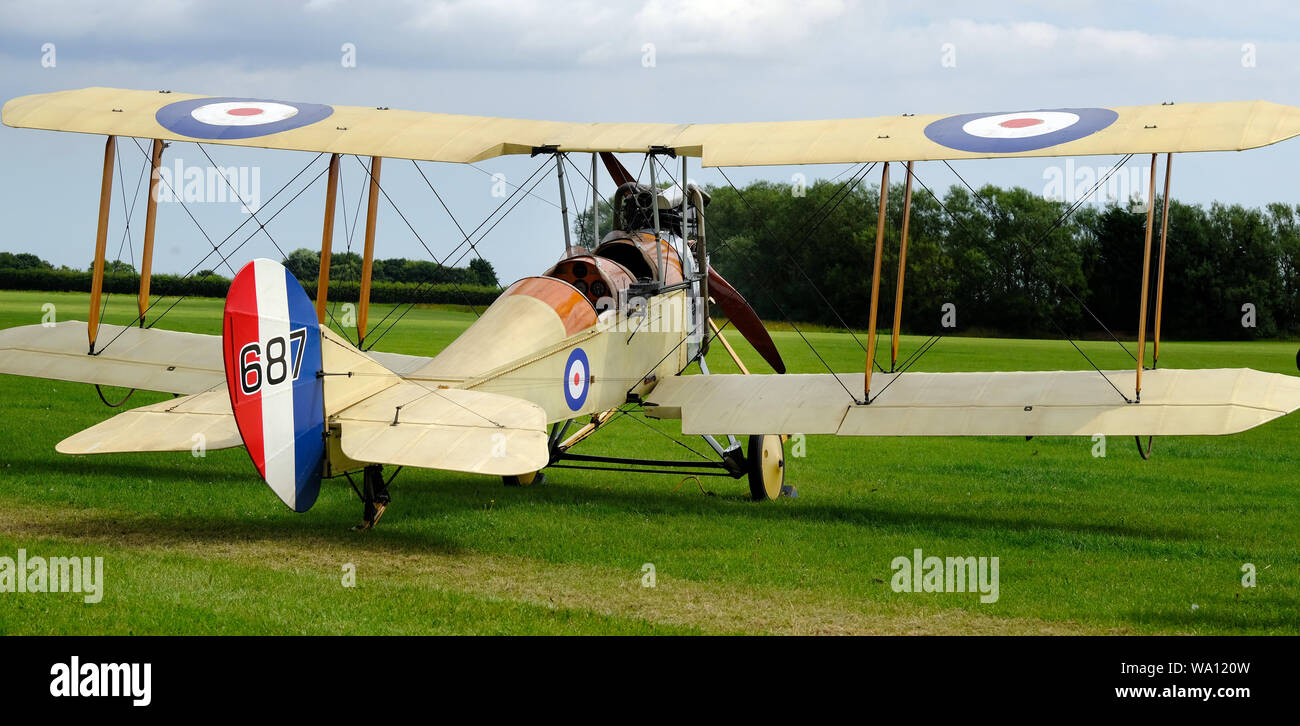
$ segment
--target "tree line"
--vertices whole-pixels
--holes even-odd
[[[1105,206],[1084,205],[1067,217],[1068,204],[1023,189],[986,186],[974,191],[956,184],[938,196],[921,187],[914,190],[909,230],[902,324],[904,331],[926,334],[940,332],[943,305],[956,306],[957,332],[1013,336],[1098,337],[1108,328],[1118,334],[1137,335],[1146,209],[1112,203]],[[706,214],[709,249],[713,266],[738,288],[764,319],[842,325],[863,329],[867,322],[880,187],[862,186],[842,194],[842,182],[818,181],[798,197],[791,185],[758,180],[739,190],[715,186]],[[1170,338],[1235,339],[1300,335],[1300,205],[1271,204],[1262,209],[1216,203],[1205,206],[1170,200],[1161,330]],[[878,327],[892,326],[903,203],[903,184],[893,184],[888,199]],[[1153,315],[1162,203],[1157,198],[1151,262],[1149,315]]]
[[[373,262],[371,301],[385,303],[438,303],[483,306],[491,303],[500,291],[497,275],[491,264],[483,259],[475,259],[465,268],[440,267],[437,263],[393,258]],[[34,254],[0,252],[0,289],[59,291],[86,291],[90,289],[93,263],[82,269],[54,265]],[[231,279],[212,270],[200,270],[188,275],[159,273],[151,275],[151,293],[162,296],[225,297]],[[362,258],[357,253],[334,253],[331,258],[331,300],[358,300]],[[292,251],[283,262],[303,285],[309,296],[315,298],[319,268],[319,253],[304,248]],[[139,274],[131,263],[120,259],[105,262],[104,290],[109,293],[132,294],[139,288]]]
[[[1131,337],[1137,330],[1146,211],[1118,204],[1086,205],[1067,216],[1070,205],[1023,189],[988,186],[975,190],[955,185],[937,195],[922,186],[915,188],[910,219],[902,329],[912,333],[939,333],[944,305],[956,306],[957,333],[1049,337],[1101,337],[1107,329]],[[846,189],[843,182],[824,180],[800,190],[790,185],[758,180],[740,189],[713,186],[706,215],[712,264],[743,293],[764,319],[866,327],[879,188],[866,185]],[[1162,329],[1166,338],[1241,339],[1300,335],[1300,205],[1276,203],[1260,208],[1223,204],[1189,204],[1172,199],[1169,208]],[[474,299],[480,302],[500,285],[491,263],[476,258],[466,268],[446,268],[430,262],[397,258],[374,261],[373,281],[393,284],[384,297],[412,295],[423,285],[475,287]],[[0,286],[27,289],[77,289],[88,277],[82,270],[58,270],[34,254],[0,252]],[[891,185],[882,267],[878,326],[891,326],[903,203],[902,183]],[[305,248],[292,251],[283,262],[313,293],[319,265],[318,253]],[[343,285],[360,279],[361,256],[351,252],[332,255],[331,279]],[[1153,315],[1162,200],[1157,198],[1148,315]],[[590,208],[574,220],[575,240],[591,245]],[[134,275],[130,263],[109,262],[107,277]],[[219,289],[229,280],[203,270],[192,277],[208,277]],[[608,231],[611,214],[602,207],[600,233]],[[44,279],[59,272],[61,280]],[[178,280],[177,291],[189,289]]]

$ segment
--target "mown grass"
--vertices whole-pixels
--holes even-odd
[[[1092,456],[1093,440],[1056,438],[849,439],[807,437],[805,456],[788,459],[788,475],[800,497],[753,505],[743,481],[553,470],[542,487],[508,488],[489,477],[406,470],[393,485],[394,504],[375,532],[350,532],[360,507],[346,481],[328,481],[312,511],[295,516],[260,482],[242,449],[193,457],[186,453],[64,457],[53,452],[57,441],[112,414],[86,385],[0,375],[0,554],[93,555],[105,557],[105,596],[97,605],[72,594],[0,594],[0,633],[855,633],[1300,633],[1300,495],[1297,491],[1299,418],[1291,416],[1233,437],[1157,439],[1152,461],[1139,460],[1131,440],[1110,439],[1104,459]],[[1078,369],[1087,365],[1066,342],[945,338],[917,364],[916,370]],[[999,556],[1000,600],[982,605],[975,594],[893,593],[891,560],[916,548],[938,556]],[[1247,368],[1295,374],[1295,343],[1167,343],[1162,344],[1162,366]],[[383,350],[432,355],[474,319],[463,308],[415,309],[380,343]],[[578,451],[669,458],[693,455],[646,427],[671,435],[674,424],[621,417]],[[86,295],[0,292],[0,328],[40,322],[42,303],[54,302],[60,318],[85,319]],[[163,318],[163,327],[218,334],[221,301],[187,300]],[[862,370],[862,350],[848,334],[817,331],[806,336],[836,371]],[[792,371],[826,370],[796,333],[773,334]],[[1112,342],[1088,342],[1083,347],[1102,367],[1127,368],[1133,361]],[[135,301],[118,295],[109,302],[108,322],[128,321]],[[719,346],[709,357],[715,373],[735,371]],[[755,372],[766,368],[737,335],[731,337]],[[1242,566],[1254,564],[1259,586],[1242,587]],[[342,587],[342,567],[356,566],[356,588]],[[646,563],[654,564],[658,587],[641,587]],[[136,393],[130,406],[164,399],[165,395]],[[906,337],[904,358],[925,339]],[[372,322],[389,310],[376,305]]]

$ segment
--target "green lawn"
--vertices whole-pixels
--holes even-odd
[[[346,481],[327,481],[312,511],[294,515],[261,483],[242,448],[195,458],[186,453],[64,457],[53,452],[58,440],[111,416],[88,385],[0,376],[0,554],[103,556],[106,565],[103,601],[86,605],[78,594],[0,594],[0,633],[1065,633],[1300,633],[1300,493],[1297,486],[1299,417],[1292,416],[1233,437],[1158,439],[1152,460],[1140,461],[1130,439],[1110,439],[1106,458],[1093,458],[1090,438],[806,439],[806,456],[788,459],[788,475],[800,497],[762,504],[749,503],[745,481],[711,478],[698,484],[676,477],[551,470],[544,486],[508,489],[490,477],[406,470],[393,485],[394,504],[375,532],[351,532],[361,509]],[[1066,342],[947,338],[922,359],[916,370],[1077,369],[1087,365]],[[938,556],[997,556],[1000,560],[1000,600],[982,605],[976,594],[894,593],[890,561],[917,548]],[[1162,345],[1162,366],[1243,367],[1295,374],[1296,343],[1170,343]],[[379,346],[397,352],[431,355],[474,319],[466,309],[415,309]],[[625,417],[577,448],[581,452],[675,458],[692,454]],[[43,303],[55,302],[60,319],[85,319],[86,295],[2,292],[0,328],[40,322]],[[218,334],[221,301],[186,300],[163,319],[163,327]],[[862,351],[846,333],[814,332],[807,336],[837,371],[862,370]],[[825,372],[797,333],[773,334],[793,372]],[[1113,342],[1083,346],[1102,367],[1128,368],[1130,360]],[[133,298],[113,296],[106,320],[123,323],[132,316]],[[718,346],[709,359],[715,372],[735,371]],[[766,368],[735,334],[731,336],[755,372]],[[1241,586],[1244,563],[1256,566],[1258,587]],[[641,586],[646,563],[655,565],[657,587]],[[341,586],[343,567],[355,565],[356,587]],[[142,392],[130,399],[132,407],[167,397]],[[905,357],[923,338],[904,339]],[[648,425],[673,434],[673,421]]]

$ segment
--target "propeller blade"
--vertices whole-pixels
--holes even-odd
[[[708,272],[708,288],[710,296],[721,308],[733,325],[777,373],[786,373],[785,365],[770,335],[755,312],[742,295],[714,270],[711,266]]]
[[[629,182],[637,181],[615,156],[610,152],[600,152],[600,156],[603,163],[608,172],[618,187]]]

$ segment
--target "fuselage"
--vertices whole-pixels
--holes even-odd
[[[541,275],[526,277],[510,285],[466,331],[444,349],[421,372],[420,379],[447,386],[503,393],[531,400],[545,409],[550,423],[607,410],[627,402],[629,394],[645,395],[665,376],[677,374],[691,358],[700,328],[693,286],[685,283],[693,268],[691,259],[680,254],[676,235],[662,234],[657,251],[653,230],[631,232],[613,231],[593,250],[572,246],[561,260]],[[637,283],[655,283],[656,293],[643,296],[637,289]],[[662,282],[657,278],[661,255],[665,272]]]

